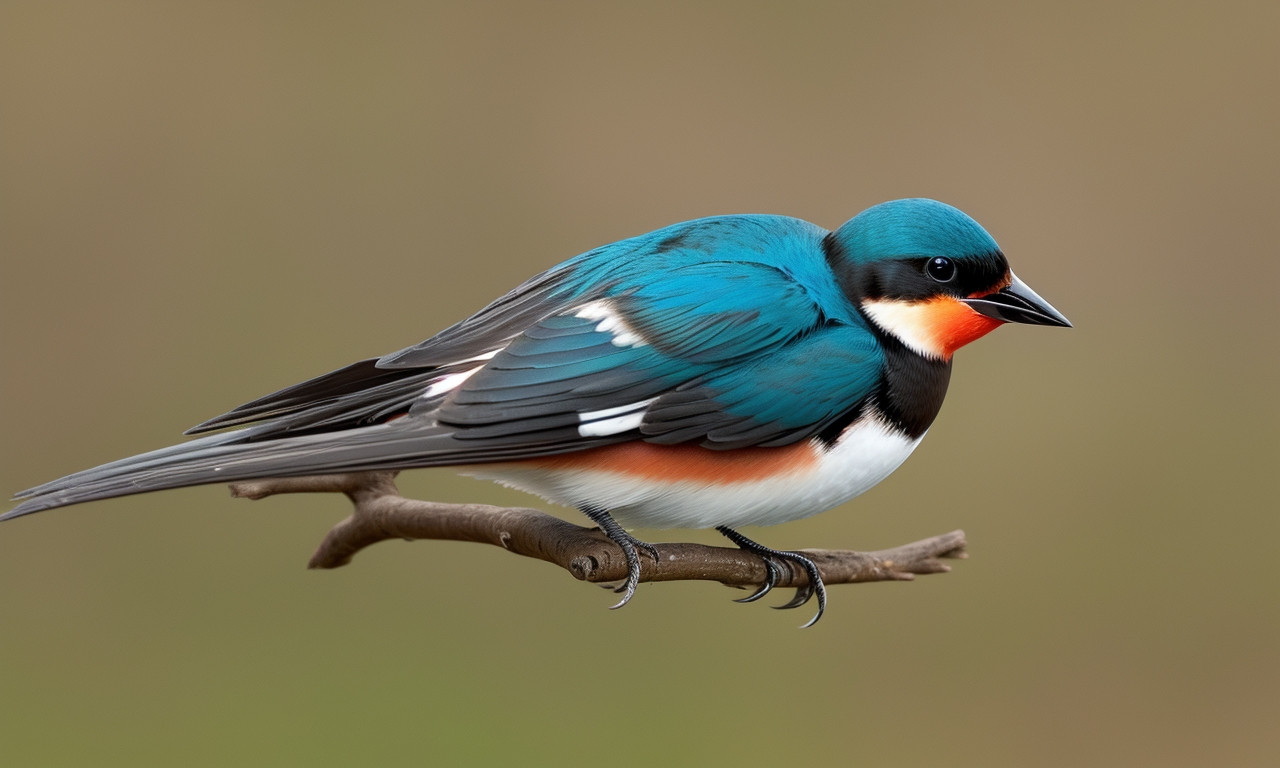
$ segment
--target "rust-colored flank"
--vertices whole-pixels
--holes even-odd
[[[629,476],[668,482],[690,481],[712,484],[730,484],[764,479],[776,475],[802,473],[815,468],[819,459],[818,450],[809,440],[779,448],[745,448],[729,450],[713,450],[694,445],[660,445],[636,441],[565,454],[522,461],[519,465],[554,470],[577,470],[611,472]]]

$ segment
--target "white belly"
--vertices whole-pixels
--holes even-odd
[[[862,494],[893,472],[919,444],[920,438],[910,439],[891,431],[878,418],[865,418],[847,428],[833,448],[824,451],[817,462],[801,471],[759,480],[720,483],[688,480],[664,481],[620,472],[597,470],[527,468],[513,465],[476,466],[465,473],[539,495],[552,502],[578,508],[589,506],[607,511],[624,527],[705,528],[720,526],[770,525],[804,518],[826,510]]]

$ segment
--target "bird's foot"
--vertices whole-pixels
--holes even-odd
[[[816,595],[818,600],[818,610],[812,619],[801,628],[813,626],[824,614],[826,605],[826,589],[816,564],[808,557],[798,552],[773,549],[760,544],[725,526],[719,526],[715,529],[742,549],[760,556],[766,564],[767,571],[766,580],[759,590],[746,598],[738,600],[738,602],[753,602],[766,594],[777,584],[778,574],[774,561],[779,561],[797,565],[804,569],[808,578],[808,583],[801,587],[797,588],[795,596],[785,604],[775,607],[782,609],[796,608],[805,604]]]
[[[613,590],[622,595],[621,599],[610,608],[617,609],[627,604],[634,595],[640,579],[640,563],[638,550],[643,549],[652,557],[655,563],[660,562],[659,554],[655,545],[639,540],[626,531],[605,511],[588,508],[582,510],[587,517],[597,524],[602,532],[622,549],[627,568],[628,574],[624,582]]]
[[[744,603],[754,602],[769,593],[776,585],[780,575],[778,569],[773,560],[768,557],[761,557],[766,568],[766,581],[752,594],[743,598],[736,599],[735,602]]]

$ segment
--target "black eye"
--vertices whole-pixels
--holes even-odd
[[[925,270],[927,275],[934,280],[941,283],[945,283],[951,281],[956,276],[956,267],[953,261],[945,257],[935,257],[928,260],[925,266]]]

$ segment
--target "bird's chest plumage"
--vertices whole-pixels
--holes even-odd
[[[624,525],[636,527],[685,528],[776,524],[811,516],[855,497],[884,479],[908,457],[923,436],[904,435],[872,409],[846,428],[832,444],[814,438],[782,448],[753,448],[717,451],[692,445],[664,446],[637,441],[525,462],[474,467],[468,473],[543,496],[554,502],[580,508],[591,507],[606,510]]]

